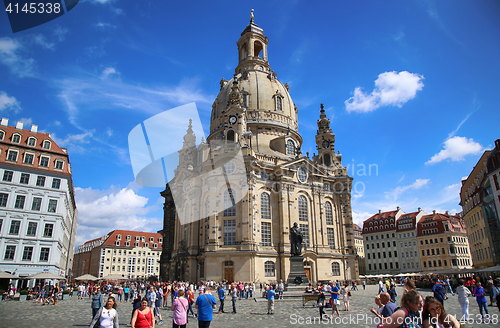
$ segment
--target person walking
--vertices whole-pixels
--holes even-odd
[[[93,328],[97,327],[102,328],[107,328],[111,327],[115,328],[119,328],[119,324],[116,300],[111,296],[107,301],[105,307],[101,307],[96,314],[93,319],[89,327],[89,328]]]
[[[452,288],[449,277],[447,276],[446,275],[445,282],[447,292],[449,290],[452,296],[454,296],[453,288]]]
[[[469,302],[468,298],[471,294],[470,290],[466,287],[464,285],[464,280],[459,278],[458,282],[459,286],[456,288],[456,292],[458,296],[458,301],[461,307],[462,312],[464,320],[467,321],[469,318]]]
[[[155,321],[153,317],[153,310],[148,307],[148,300],[145,296],[141,300],[141,307],[135,311],[131,322],[132,328],[155,328]],[[140,297],[140,295],[137,296]]]
[[[185,328],[188,321],[188,300],[184,296],[184,290],[178,290],[178,298],[172,303],[171,309],[173,312],[173,328]]]
[[[364,279],[362,282],[363,290],[367,289],[366,288],[366,282]]]
[[[483,287],[482,288],[481,283],[479,280],[476,282],[476,286],[474,289],[474,296],[476,296],[476,301],[477,301],[480,312],[483,322],[486,322],[487,320],[485,317],[484,312],[488,315],[488,323],[489,321],[489,314],[487,305],[487,301],[485,295],[485,291]]]
[[[238,293],[236,285],[233,285],[231,291],[232,305],[233,309],[233,313],[237,313],[236,306],[236,302],[238,297]]]
[[[388,292],[391,298],[391,302],[396,303],[396,295],[397,297],[396,286],[394,285],[393,284],[390,288],[389,292]]]
[[[445,291],[443,286],[437,278],[434,278],[434,285],[432,288],[433,294],[434,292],[434,297],[444,306]]]
[[[337,285],[333,285],[333,286],[331,289],[331,302],[330,300],[332,307],[332,318],[334,314],[334,313],[335,311],[340,318],[340,314],[338,310],[339,300],[340,290],[338,286]]]
[[[320,318],[322,319],[325,314],[324,310],[326,299],[323,290],[319,290],[319,293],[317,302],[317,306],[319,309]]]
[[[351,293],[349,289],[348,284],[346,283],[343,289],[343,297],[344,311],[349,311],[349,299],[351,295]]]
[[[268,310],[267,314],[274,314],[274,307],[275,291],[274,291],[272,286],[269,286],[267,291],[268,309]]]
[[[224,302],[226,294],[225,289],[224,290],[223,286],[220,286],[218,290],[218,294],[220,302],[219,310],[218,312],[219,314],[224,313]]]
[[[156,297],[155,306],[154,304],[153,312],[155,316],[159,318],[158,325],[164,324],[163,323],[162,317],[160,311],[160,310],[162,303],[162,291],[157,289],[155,289]]]
[[[101,307],[103,307],[103,295],[100,290],[100,288],[95,288],[94,291],[92,298],[91,306],[92,312],[92,319],[95,317]]]
[[[211,322],[213,318],[213,311],[216,307],[216,301],[214,297],[211,293],[211,290],[207,287],[205,290],[204,294],[200,295],[196,300],[195,305],[196,310],[197,308],[198,316],[198,328],[209,328]]]
[[[188,311],[190,311],[194,318],[195,317],[197,316],[195,314],[192,307],[192,304],[194,304],[194,293],[193,288],[194,287],[190,286],[186,293],[186,297],[188,301]]]
[[[488,288],[489,292],[490,302],[489,306],[493,306],[494,300],[494,296],[493,298],[494,292],[494,282],[491,275],[489,278],[487,282],[488,284]]]
[[[280,278],[280,281],[277,286],[278,298],[279,299],[283,299],[284,285],[283,281]]]

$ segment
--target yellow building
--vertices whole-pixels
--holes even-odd
[[[447,213],[441,214],[434,211],[433,214],[425,215],[421,217],[417,224],[417,239],[419,247],[421,266],[422,270],[431,272],[443,269],[457,269],[472,268],[472,264],[466,230],[463,220],[456,216],[451,216]]]
[[[462,185],[460,194],[463,211],[463,219],[467,226],[467,232],[470,244],[472,258],[475,268],[481,269],[495,265],[494,258],[492,251],[492,245],[490,233],[490,228],[484,215],[485,211],[483,208],[483,189],[481,185],[487,174],[486,162],[491,152],[490,150],[484,152],[476,165],[468,177],[462,181]]]
[[[184,147],[179,152],[179,165],[174,176],[161,196],[165,197],[164,224],[165,240],[162,257],[161,276],[163,280],[175,279],[197,281],[201,279],[237,281],[266,281],[287,280],[290,273],[290,227],[297,222],[304,235],[303,255],[305,271],[311,281],[354,279],[359,275],[352,226],[351,197],[352,179],[341,162],[341,155],[335,151],[335,136],[321,104],[316,140],[318,155],[301,154],[302,137],[298,131],[298,109],[293,102],[289,92],[289,85],[281,83],[269,65],[267,47],[269,41],[262,29],[255,24],[253,18],[238,40],[238,63],[232,80],[222,79],[220,92],[212,106],[210,133],[206,141],[198,145],[190,127],[184,138]],[[223,177],[214,171],[194,184],[186,183],[190,178],[212,167],[223,167]],[[242,152],[242,160],[235,159],[222,163],[222,152],[230,152],[234,150]],[[185,196],[181,203],[174,198],[183,192]],[[190,218],[185,225],[178,217]],[[231,178],[239,174],[244,174],[239,180]],[[214,146],[215,142],[223,143],[222,147]]]
[[[357,254],[359,273],[361,275],[366,275],[365,260],[364,244],[362,234],[362,228],[358,225],[353,223],[353,227],[355,246]]]

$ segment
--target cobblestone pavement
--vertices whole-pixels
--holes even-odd
[[[215,314],[211,327],[231,328],[238,327],[307,327],[322,326],[343,328],[348,327],[376,327],[375,322],[369,322],[375,318],[369,311],[374,304],[373,297],[377,293],[378,286],[367,286],[366,291],[353,291],[350,302],[351,312],[340,311],[342,322],[338,317],[320,322],[318,309],[313,307],[311,302],[306,307],[302,307],[302,301],[275,301],[275,315],[267,315],[267,304],[262,298],[256,302],[252,299],[237,301],[237,314],[231,314],[232,308],[231,301],[227,299],[225,303],[225,314]],[[75,296],[67,300],[59,301],[58,306],[48,305],[42,306],[31,301],[20,302],[16,301],[0,301],[0,328],[21,327],[51,328],[76,327],[88,327],[91,315],[90,299],[80,300]],[[478,323],[480,318],[477,304],[474,298],[470,298],[470,314],[475,323],[469,323],[465,327],[500,327],[500,323]],[[118,309],[121,327],[126,327],[131,315],[132,308],[131,303],[119,303]],[[444,302],[447,312],[461,317],[461,311],[456,296],[451,296]],[[166,309],[161,309],[164,323],[158,327],[172,327],[172,313]],[[197,327],[196,318],[190,317],[187,327]],[[490,314],[499,315],[498,309],[494,307],[489,307]],[[432,293],[428,290],[420,290],[424,297]],[[403,287],[397,286],[398,295],[402,295]],[[331,314],[330,309],[326,309],[327,314]],[[338,308],[343,310],[343,304]],[[401,296],[397,298],[398,304]]]

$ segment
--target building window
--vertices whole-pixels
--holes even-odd
[[[42,198],[36,197],[34,197],[33,200],[32,206],[31,210],[34,211],[40,211],[41,209]]]
[[[16,162],[17,160],[18,153],[17,151],[9,150],[7,160],[9,161]]]
[[[275,275],[275,263],[271,261],[266,261],[265,264],[265,276],[268,277],[274,277]]]
[[[235,194],[233,190],[234,189],[229,189],[225,191],[224,196],[224,216],[235,216],[236,214],[236,207],[234,199],[235,199]]]
[[[42,176],[39,176],[37,177],[36,186],[43,187],[44,187],[45,183],[46,177]]]
[[[40,257],[40,261],[45,262],[47,262],[49,258],[50,248],[48,248],[42,247],[41,250]]]
[[[16,143],[20,143],[21,138],[19,134],[14,134],[12,138],[12,142]]]
[[[270,197],[268,193],[265,192],[261,194],[261,218],[264,219],[271,219],[270,208]]]
[[[12,180],[13,175],[13,171],[9,171],[5,170],[4,172],[3,179],[4,182],[11,182]]]
[[[61,180],[62,179],[54,178],[52,182],[52,188],[57,189],[59,189],[60,188]]]
[[[299,226],[302,231],[303,235],[303,244],[305,247],[309,246],[309,233],[308,224],[300,224]]]
[[[2,130],[0,130],[0,140],[3,140],[5,135],[5,132]]]
[[[125,246],[128,247],[130,246],[130,242],[128,241],[126,241]]]
[[[120,246],[120,241],[118,240],[116,241],[115,242],[115,246]],[[114,257],[113,260],[114,262]]]
[[[60,170],[64,169],[63,168],[63,161],[59,160],[56,160],[55,163],[55,169]]]
[[[288,140],[286,143],[286,154],[289,155],[295,155],[295,145],[293,141],[292,140]]]
[[[49,158],[47,157],[42,156],[40,159],[40,163],[39,166],[44,167],[48,167],[49,165]]]
[[[12,220],[11,223],[9,234],[14,235],[18,235],[19,233],[19,232],[21,221],[16,220]]]
[[[36,144],[36,139],[32,137],[31,136],[28,140],[28,145],[31,146],[35,146]]]
[[[331,249],[335,249],[335,236],[334,229],[332,228],[327,228],[327,234],[328,244],[330,248]]]
[[[24,160],[24,164],[33,164],[34,156],[35,155],[31,154],[25,153]]]
[[[326,224],[328,225],[332,225],[334,224],[333,221],[332,206],[330,202],[326,202],[325,204],[325,208]]]
[[[23,184],[28,184],[29,182],[30,175],[25,173],[23,173],[21,174],[20,183]]]
[[[305,197],[301,195],[298,200],[299,219],[299,221],[308,221],[308,208],[307,201]]]
[[[332,265],[332,275],[335,276],[340,276],[340,267],[339,263],[335,262],[333,262]]]
[[[280,96],[276,96],[276,110],[281,111],[282,111],[282,98]]]
[[[43,142],[43,148],[46,149],[50,149],[51,144],[50,141],[46,140]]]
[[[298,179],[301,183],[305,183],[307,179],[307,174],[304,168],[299,168],[298,171],[297,176],[298,174]]]
[[[130,241],[131,240],[131,236],[129,235],[127,235],[126,238],[127,241]]]
[[[51,224],[47,223],[48,224],[45,224],[43,237],[52,237],[53,233],[53,226],[55,225]]]
[[[271,223],[269,222],[261,222],[261,242],[262,246],[271,246]]]
[[[19,195],[17,195],[15,205],[14,207],[17,209],[22,209],[24,208],[25,196]]]
[[[199,272],[200,278],[205,278],[205,270],[204,261],[200,261],[199,264]]]
[[[25,261],[31,261],[33,252],[33,247],[29,246],[25,246],[24,248],[22,260]]]
[[[27,231],[26,235],[29,236],[34,236],[36,235],[37,227],[37,223],[35,222],[29,222],[28,225]]]
[[[5,250],[4,260],[14,260],[15,253],[16,247],[16,246],[9,245],[7,246],[6,247],[6,252]]]
[[[223,226],[224,232],[224,245],[235,245],[236,241],[236,220],[224,220]]]
[[[50,199],[49,201],[48,208],[48,212],[52,213],[56,213],[57,205],[57,200]]]
[[[0,207],[6,207],[7,205],[8,198],[8,194],[2,193],[0,193]]]

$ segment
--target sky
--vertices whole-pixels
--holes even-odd
[[[10,126],[22,120],[27,128],[34,123],[42,131],[51,133],[54,140],[70,154],[78,213],[77,245],[117,229],[156,231],[162,228],[162,188],[146,188],[135,183],[128,147],[128,134],[137,125],[156,114],[195,101],[207,136],[212,104],[220,89],[219,80],[232,78],[238,59],[236,43],[250,19],[250,10],[254,8],[255,20],[269,39],[268,59],[279,80],[290,85],[290,95],[298,107],[299,131],[303,138],[302,153],[314,153],[320,103],[324,103],[336,140],[334,149],[342,154],[343,164],[353,178],[352,207],[354,222],[360,224],[374,213],[399,208],[408,213],[418,210],[460,212],[459,193],[462,179],[468,176],[484,151],[494,147],[494,140],[499,138],[500,105],[500,2],[494,0],[388,1],[183,1],[81,0],[75,8],[55,20],[18,33],[12,33],[6,12],[0,13],[0,115],[10,119]]]

